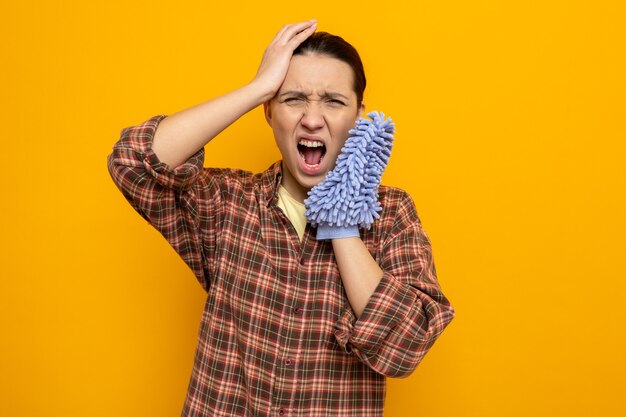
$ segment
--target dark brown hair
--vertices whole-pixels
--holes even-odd
[[[361,105],[366,84],[366,79],[362,62],[358,53],[353,46],[340,37],[323,31],[313,33],[294,50],[293,55],[301,55],[318,54],[330,56],[346,63],[351,67],[354,75],[354,79],[353,88],[357,96],[357,107]]]

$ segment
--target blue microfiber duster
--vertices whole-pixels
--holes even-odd
[[[390,118],[385,118],[384,114],[373,111],[367,114],[372,120],[361,117],[349,132],[352,136],[347,139],[337,160],[335,166],[320,183],[315,186],[308,192],[309,196],[304,202],[307,209],[305,215],[312,226],[317,226],[317,240],[345,237],[359,236],[358,227],[369,229],[375,218],[380,218],[378,212],[382,210],[378,198],[378,189],[382,175],[390,156],[395,128]]]

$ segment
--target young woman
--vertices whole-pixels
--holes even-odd
[[[340,37],[316,31],[315,20],[283,26],[266,50],[255,78],[248,84],[225,95],[171,115],[158,115],[139,125],[124,129],[107,162],[112,178],[133,207],[162,234],[192,270],[208,295],[201,323],[198,345],[183,416],[383,416],[386,377],[405,377],[412,373],[454,315],[454,310],[438,285],[430,244],[409,195],[400,189],[380,185],[377,195],[383,210],[371,226],[347,237],[336,235],[322,240],[305,216],[307,192],[331,172],[353,125],[364,112],[363,94],[366,82],[359,54]],[[204,145],[238,118],[261,103],[283,159],[258,175],[237,169],[203,168]]]

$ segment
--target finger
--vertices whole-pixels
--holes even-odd
[[[317,28],[317,24],[315,22],[313,25],[303,30],[295,35],[290,41],[294,49],[298,47],[301,43],[314,33]]]
[[[280,30],[274,37],[271,43],[273,44],[274,43],[279,39],[281,38],[284,33],[291,25],[292,24],[285,24]]]
[[[288,43],[290,41],[301,32],[306,31],[312,27],[316,27],[317,23],[316,20],[308,20],[310,21],[301,22],[294,24],[288,26],[280,36],[279,41],[284,44]]]
[[[270,48],[274,46],[281,38],[286,30],[292,25],[290,24],[285,24],[275,35],[272,39],[267,48]]]

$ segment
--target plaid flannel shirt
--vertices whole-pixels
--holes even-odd
[[[204,147],[175,169],[161,162],[151,148],[154,132],[165,115],[158,115],[137,126],[125,128],[108,159],[108,169],[115,183],[135,210],[163,235],[191,269],[208,294],[201,322],[194,364],[182,415],[186,417],[207,416],[307,416],[383,416],[386,377],[405,377],[412,373],[440,334],[454,317],[454,311],[438,284],[429,240],[423,230],[412,200],[407,193],[396,188],[381,186],[378,196],[384,210],[369,230],[361,230],[361,238],[384,274],[358,321],[348,302],[330,241],[316,241],[314,228],[307,224],[302,242],[288,219],[276,204],[281,175],[280,160],[260,174],[231,169],[204,168]]]

